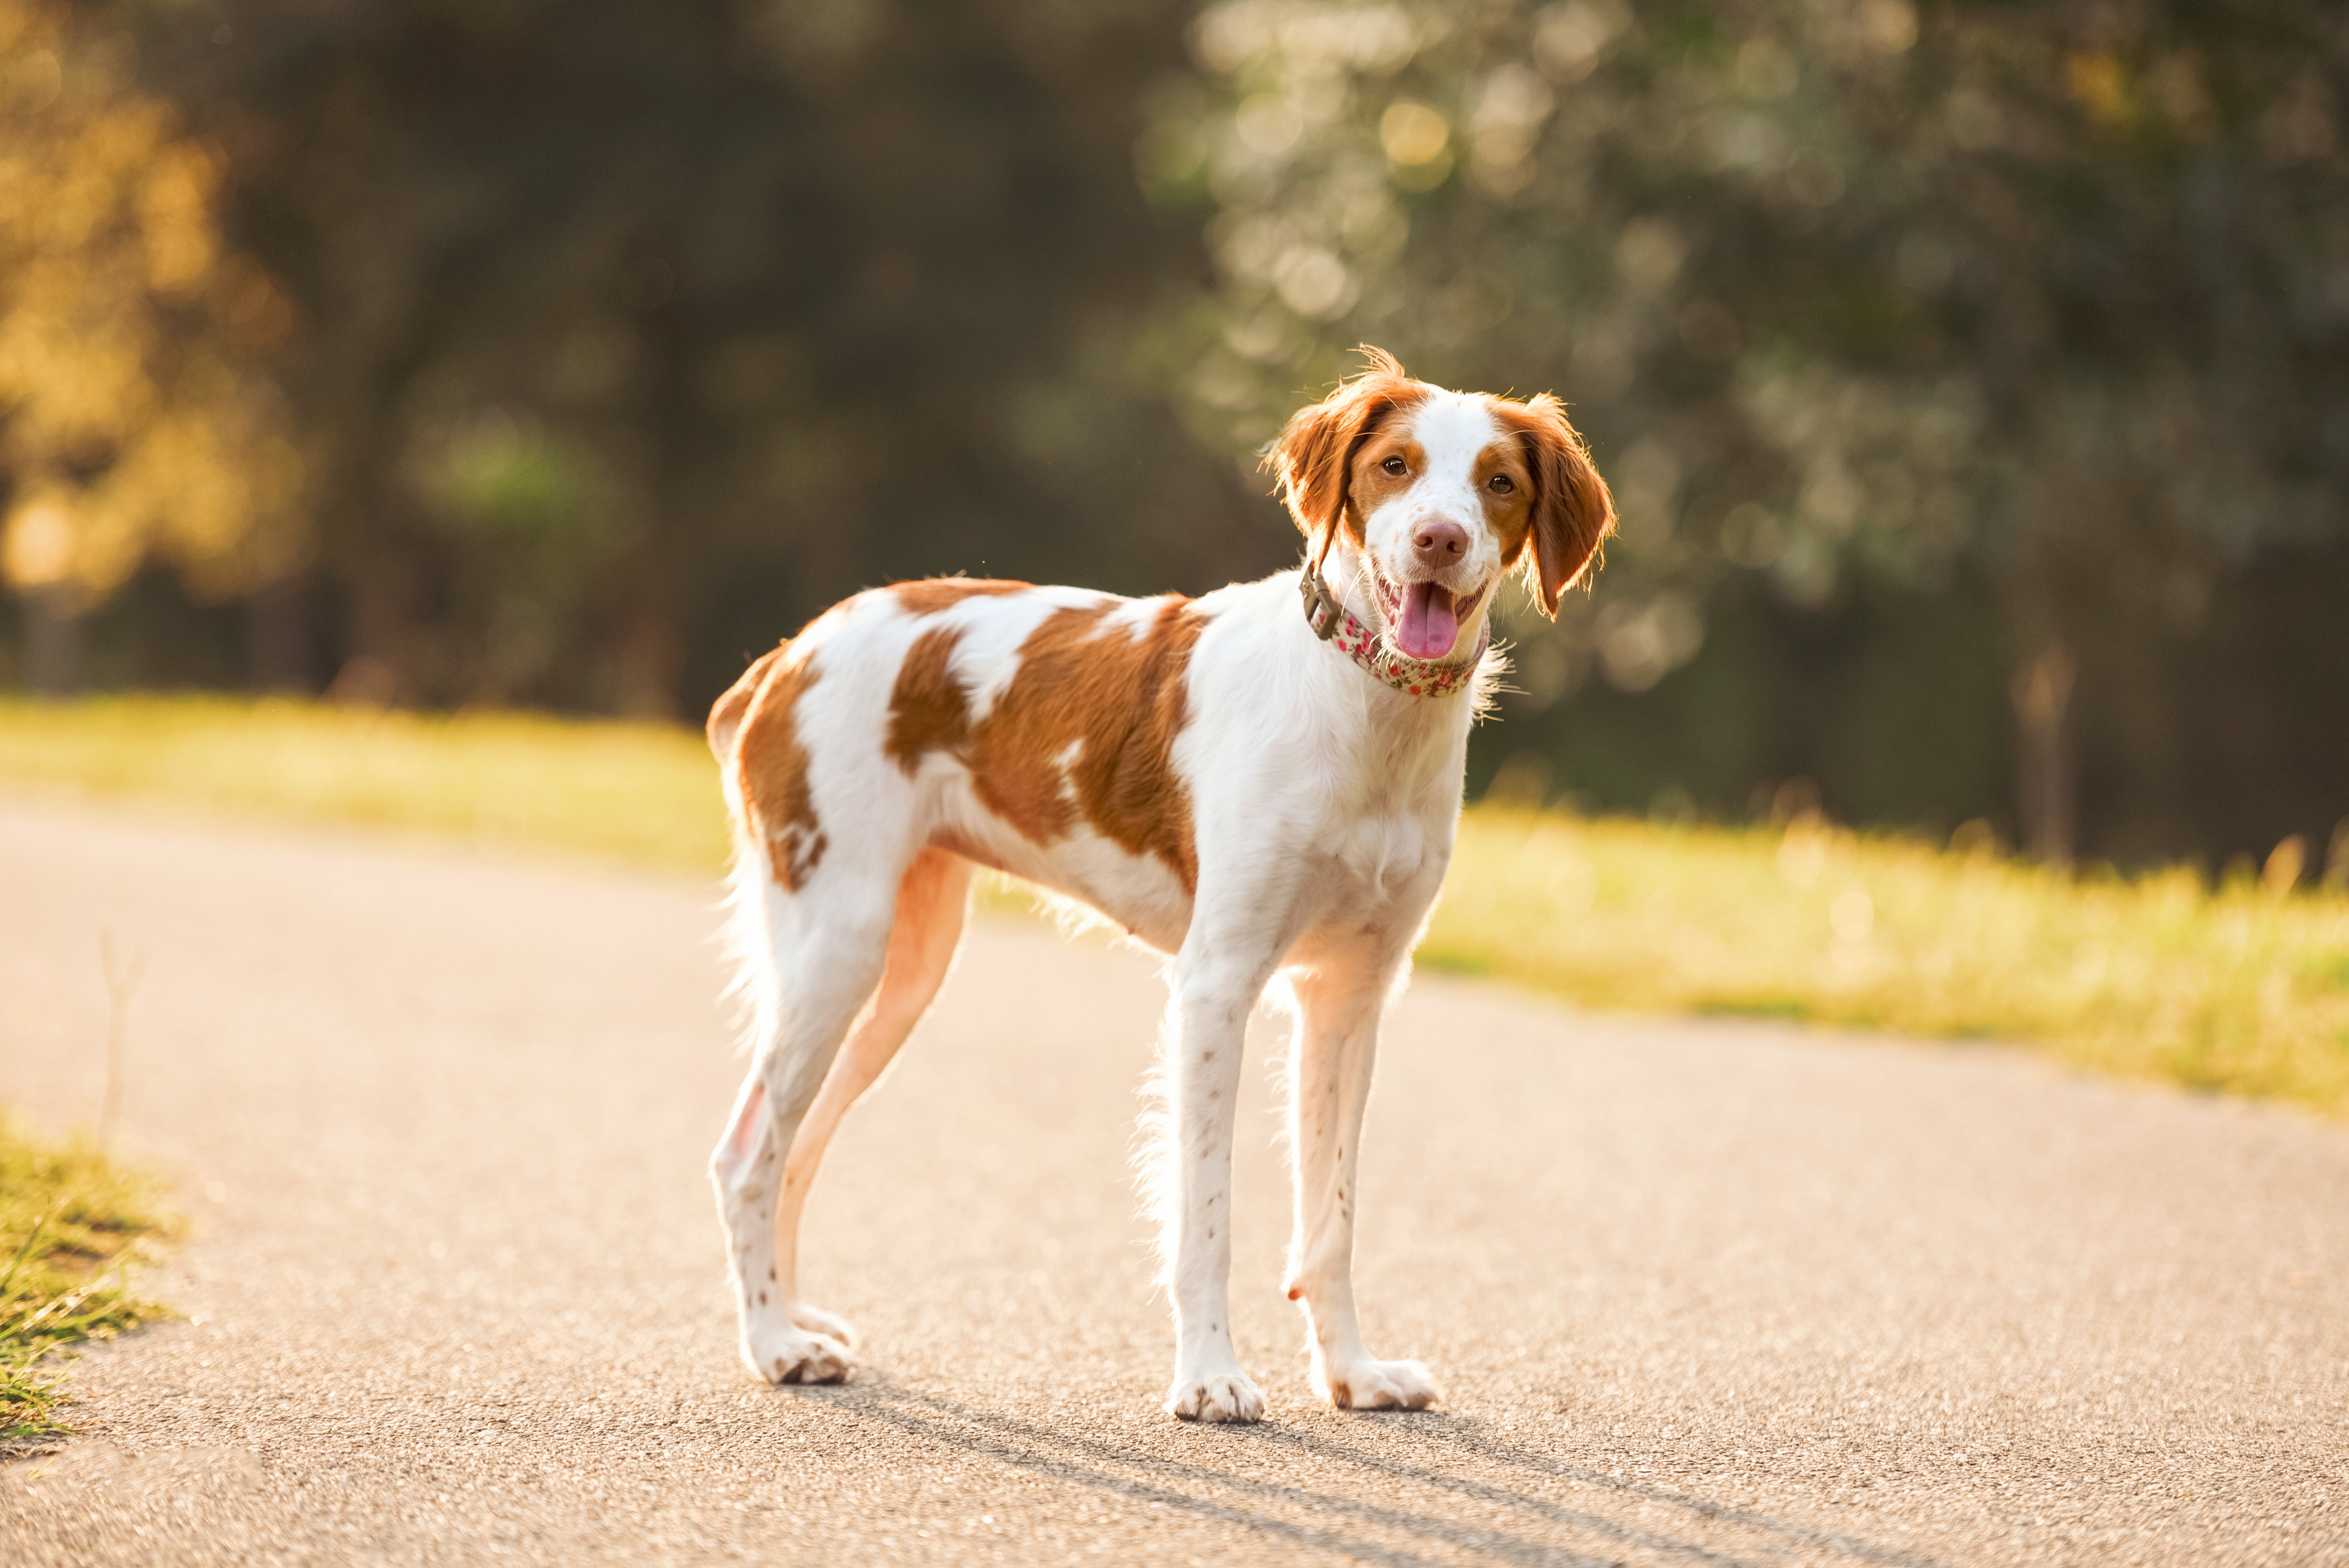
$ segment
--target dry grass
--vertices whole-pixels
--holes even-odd
[[[2349,898],[2337,891],[2271,892],[2253,877],[2212,889],[2188,870],[2072,880],[2013,860],[1800,822],[1785,830],[1673,826],[1478,807],[1466,813],[1448,892],[1422,954],[1428,965],[1500,977],[1605,1008],[1759,1014],[1935,1037],[1992,1037],[2032,1043],[2083,1066],[2349,1112]],[[67,706],[0,704],[0,779],[83,793],[163,799],[240,814],[419,830],[496,848],[571,854],[708,875],[721,866],[727,838],[712,765],[698,734],[685,728],[498,714],[429,717],[211,698],[119,698]]]
[[[69,1429],[58,1412],[59,1374],[42,1359],[65,1346],[111,1336],[160,1315],[161,1309],[133,1294],[127,1273],[140,1254],[140,1242],[167,1228],[151,1200],[150,1184],[84,1140],[58,1145],[36,1139],[0,1119],[0,1456]]]
[[[2075,879],[1985,850],[1962,853],[1906,838],[1858,835],[1805,820],[1784,829],[1688,827],[1483,808],[1470,811],[1423,962],[1537,985],[1600,1008],[1754,1014],[1940,1037],[1988,1037],[2034,1043],[2082,1066],[2349,1112],[2349,897],[2332,890],[2275,891],[2251,876],[2213,890],[2189,869]]]
[[[564,853],[701,874],[723,863],[729,841],[710,755],[700,735],[681,727],[570,720],[512,713],[431,716],[287,701],[197,696],[132,696],[64,704],[0,701],[0,779],[83,795],[160,800],[245,818],[346,824],[418,831],[497,850]]]

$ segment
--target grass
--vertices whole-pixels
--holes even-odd
[[[2000,1037],[2105,1071],[2303,1104],[2349,1117],[2349,897],[2335,890],[2274,891],[2251,877],[2211,887],[2189,869],[2071,878],[1979,848],[1962,851],[1901,836],[1859,835],[1806,820],[1784,828],[1679,826],[1479,806],[1466,812],[1447,892],[1421,953],[1423,965],[1536,986],[1599,1008],[1761,1016],[1942,1037]],[[419,830],[496,848],[573,854],[706,875],[721,867],[727,837],[711,761],[698,734],[681,727],[492,714],[432,717],[222,698],[127,697],[62,706],[0,702],[0,779],[95,795],[167,799],[240,815]]]
[[[196,696],[132,696],[63,704],[0,700],[0,780],[91,796],[162,800],[242,817],[394,829],[461,840],[489,850],[568,853],[695,874],[723,865],[730,841],[709,750],[699,734],[681,727],[570,720],[511,713],[435,716],[286,701]]]
[[[59,1374],[43,1359],[64,1346],[109,1337],[161,1315],[162,1309],[132,1292],[128,1269],[140,1255],[140,1243],[169,1228],[151,1201],[150,1184],[85,1140],[58,1144],[39,1140],[0,1119],[0,1456],[70,1430],[59,1413]]]
[[[1982,848],[1965,853],[1901,836],[1859,835],[1806,819],[1783,828],[1676,826],[1481,808],[1468,813],[1443,902],[1422,950],[1422,963],[1541,986],[1597,1007],[1759,1016],[1948,1038],[1991,1037],[2036,1045],[2078,1066],[2299,1104],[2349,1117],[2349,896],[2326,888],[2284,892],[2246,875],[2212,889],[2191,869],[2071,877]]]

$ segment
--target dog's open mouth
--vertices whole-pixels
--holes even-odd
[[[1485,592],[1483,586],[1464,597],[1456,597],[1452,591],[1428,581],[1397,585],[1374,569],[1371,574],[1388,622],[1389,635],[1402,653],[1415,659],[1439,659],[1453,652],[1461,623],[1473,612]]]

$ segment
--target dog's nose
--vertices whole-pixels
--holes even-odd
[[[1468,542],[1465,530],[1456,522],[1439,520],[1423,523],[1414,533],[1413,543],[1415,555],[1423,564],[1434,569],[1447,568],[1464,556]]]

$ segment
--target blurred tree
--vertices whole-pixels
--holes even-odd
[[[1278,563],[1288,545],[1277,528],[1252,535],[1230,466],[1202,452],[1125,363],[1135,319],[1199,267],[1192,232],[1152,214],[1131,175],[1140,84],[1180,65],[1181,12],[1165,3],[1050,7],[828,0],[285,7],[258,0],[219,0],[146,13],[146,74],[226,150],[232,231],[281,279],[300,314],[279,369],[302,415],[323,548],[315,570],[261,602],[269,646],[300,648],[311,616],[342,691],[392,700],[536,702],[667,714],[708,699],[755,653],[837,596],[889,577],[956,569],[1071,577],[1135,588],[1207,584]]]
[[[1984,606],[1981,629],[1943,624],[1980,661],[1971,677],[1928,655],[1868,701],[1875,743],[1919,758],[1903,794],[1911,818],[1970,758],[2014,748],[2016,810],[2035,849],[2066,859],[2079,820],[2103,854],[2172,852],[2244,828],[2242,803],[2197,799],[2190,665],[2220,585],[2279,551],[2341,549],[2349,479],[2349,178],[2337,117],[2349,59],[2349,13],[2312,0],[2223,6],[2118,0],[2035,5],[1855,0],[1441,5],[1237,0],[1206,8],[1191,35],[1197,72],[1165,85],[1138,156],[1154,201],[1206,219],[1218,283],[1163,324],[1161,351],[1207,441],[1246,449],[1367,338],[1454,384],[1557,387],[1574,402],[1623,503],[1624,532],[1604,584],[1555,635],[1531,638],[1509,737],[1544,707],[1570,784],[1626,787],[1624,748],[1578,745],[1610,704],[1582,679],[1642,694],[1690,663],[1682,715],[1750,744],[1703,771],[1720,806],[1753,777],[1831,760],[1785,753],[1807,696],[1785,655],[1838,621],[1862,660],[1900,655],[1894,624],[1936,596]],[[2334,744],[2299,813],[2349,806],[2349,752]],[[2011,719],[1952,737],[1952,726],[1986,718],[1985,678],[2010,686]],[[1688,767],[1652,743],[1671,727],[1651,700],[1649,752],[1666,778]],[[2296,694],[2302,725],[2329,706],[2318,686]],[[1831,803],[1849,810],[1865,785],[1847,769]]]
[[[29,681],[37,689],[68,689],[78,678],[78,625],[84,608],[115,591],[151,555],[171,563],[200,594],[226,595],[296,562],[305,539],[295,503],[301,475],[279,397],[249,360],[285,331],[288,308],[263,273],[222,248],[216,222],[217,158],[181,132],[171,107],[133,89],[129,39],[52,5],[0,0],[0,573],[27,599]]]
[[[96,654],[123,674],[226,667],[231,629],[170,596],[244,596],[255,679],[372,699],[688,712],[826,602],[886,578],[951,570],[1195,591],[1288,562],[1294,542],[1253,472],[1255,446],[1371,339],[1438,380],[1568,395],[1616,485],[1627,522],[1601,593],[1576,599],[1556,631],[1525,621],[1508,722],[1474,741],[1473,779],[1578,789],[1608,804],[1744,811],[1819,794],[1839,816],[1916,823],[1994,814],[2053,857],[2261,850],[2289,831],[2323,842],[2349,799],[2349,649],[2337,606],[2349,593],[2349,262],[2341,11],[2306,0],[2223,6],[2133,0],[1727,0],[1727,4],[1104,0],[1082,6],[992,0],[429,0],[397,7],[253,0],[0,0],[0,562],[53,665],[89,605]]]

